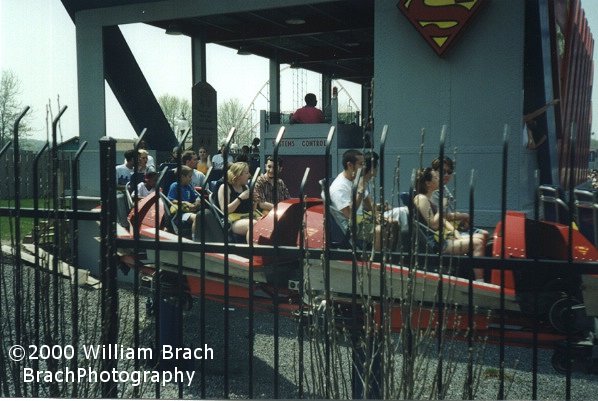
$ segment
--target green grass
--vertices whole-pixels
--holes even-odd
[[[11,222],[9,217],[0,217],[0,241],[4,242],[6,241],[10,241],[11,237],[11,224],[12,226],[12,236],[14,236],[15,221],[13,217],[12,222]],[[23,237],[31,232],[33,228],[33,219],[29,218],[21,218],[21,237]],[[21,208],[33,208],[33,199],[21,199]],[[0,207],[14,207],[14,200],[0,200]]]

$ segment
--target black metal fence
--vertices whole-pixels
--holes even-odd
[[[0,199],[5,200],[13,200],[15,197],[14,189],[16,160],[12,147],[5,153],[5,159],[4,168],[2,172],[1,193]],[[20,176],[21,183],[20,196],[24,199],[29,199],[33,198],[35,187],[42,188],[50,188],[51,173],[51,169],[44,169],[38,177],[38,181],[34,181],[32,175],[28,174]],[[60,152],[58,163],[60,181],[58,182],[59,189],[70,193],[71,189],[71,175],[70,171],[73,158],[73,154]],[[23,151],[19,158],[19,169],[27,172],[32,165],[39,152]],[[39,165],[43,167],[51,165],[50,156],[46,151],[39,156]]]
[[[591,280],[582,282],[582,276],[598,274],[597,264],[575,260],[578,250],[569,244],[563,257],[541,249],[554,246],[555,230],[564,230],[573,245],[575,198],[573,187],[568,189],[568,214],[565,226],[537,225],[546,198],[538,194],[533,218],[527,220],[529,253],[519,258],[506,242],[507,140],[504,145],[501,224],[494,237],[502,240],[493,257],[475,257],[463,256],[427,253],[415,222],[394,234],[404,238],[383,238],[382,252],[375,253],[359,245],[357,217],[353,214],[348,246],[336,249],[334,220],[330,218],[329,185],[324,187],[324,202],[301,197],[289,206],[275,201],[268,233],[250,218],[249,245],[233,241],[226,207],[222,217],[210,200],[208,184],[201,188],[196,232],[188,233],[178,224],[184,220],[182,207],[171,211],[160,192],[154,192],[152,201],[133,201],[130,210],[125,198],[117,195],[114,167],[117,163],[114,139],[100,139],[100,165],[101,212],[80,210],[76,187],[66,202],[59,186],[60,179],[55,132],[64,107],[53,123],[53,143],[33,157],[31,172],[15,167],[12,205],[0,208],[3,252],[0,261],[0,322],[3,341],[0,350],[0,392],[3,396],[241,398],[507,398],[516,380],[514,372],[529,374],[515,398],[586,398],[588,373],[594,373],[593,317],[587,299],[578,299],[591,290]],[[90,221],[99,223],[97,283],[80,269],[79,257],[89,249],[80,249],[79,224]],[[502,285],[495,286],[476,283],[471,272],[475,268],[494,272]],[[376,203],[396,203],[398,188],[373,188]],[[33,207],[21,207],[24,176],[33,178]],[[385,182],[386,132],[385,126],[380,139],[380,182]],[[41,159],[48,152],[51,163],[49,183],[39,181]],[[84,142],[70,164],[70,181],[77,182],[78,161],[86,146]],[[542,346],[555,349],[551,363],[562,372],[548,373]],[[470,236],[476,224],[473,184],[469,198]],[[9,146],[19,156],[18,119],[13,142],[0,151],[3,159]],[[528,354],[521,367],[510,365],[512,355]],[[548,394],[538,383],[563,382]],[[294,243],[288,243],[291,220],[297,230]],[[31,241],[24,241],[26,222],[31,222]],[[528,341],[526,348],[510,348],[515,340]],[[276,160],[284,128],[277,138],[274,154]],[[391,232],[389,223],[381,219],[382,233]],[[509,293],[507,282],[512,275],[517,285]],[[251,198],[259,169],[249,187]],[[468,278],[455,278],[456,267]],[[182,204],[182,191],[177,191],[178,205]],[[444,158],[443,138],[438,153]],[[300,223],[287,217],[295,212]],[[440,182],[446,172],[440,167]],[[313,237],[319,226],[321,237]],[[483,300],[495,291],[491,301]]]

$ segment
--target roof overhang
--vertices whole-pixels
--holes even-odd
[[[374,39],[374,0],[339,0],[287,5],[282,0],[279,7],[248,9],[245,2],[243,10],[235,12],[229,8],[228,12],[207,15],[159,19],[154,21],[141,21],[165,30],[174,29],[187,36],[201,38],[207,43],[213,43],[278,61],[281,65],[286,63],[298,68],[303,68],[329,76],[334,79],[343,79],[361,84],[368,84],[373,75]],[[61,0],[72,17],[79,11],[108,7],[129,6],[144,3],[158,3],[148,0]]]

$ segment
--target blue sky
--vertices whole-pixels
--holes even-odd
[[[21,100],[32,107],[31,124],[36,131],[34,136],[39,139],[45,138],[45,106],[50,98],[56,113],[58,94],[62,105],[68,105],[69,109],[62,119],[62,130],[65,139],[78,133],[75,34],[74,25],[59,0],[1,0],[0,5],[0,69],[11,69],[18,75],[22,83]],[[155,95],[159,96],[166,93],[190,98],[191,76],[190,39],[186,37],[165,35],[163,30],[141,24],[120,26]],[[255,97],[255,111],[251,112],[255,124],[259,115],[259,109],[266,109],[266,100],[259,92],[268,79],[268,60],[255,56],[238,56],[234,51],[210,44],[207,49],[208,62],[207,71],[207,81],[217,89],[219,102],[236,97],[247,107]],[[303,94],[308,91],[320,93],[321,80],[317,74],[287,69],[281,75],[282,110],[292,110],[302,103]],[[135,134],[107,85],[107,134],[114,137],[134,137]],[[582,0],[590,27],[595,36],[598,31],[598,0]],[[339,103],[341,107],[349,104],[348,94],[360,105],[360,92],[357,85],[343,83],[348,92],[341,92]],[[598,91],[593,92],[593,121],[598,122]]]

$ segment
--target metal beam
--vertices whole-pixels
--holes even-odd
[[[99,163],[99,139],[106,135],[106,126],[105,117],[106,113],[103,56],[103,40],[102,29],[96,25],[90,24],[83,18],[78,18],[76,25],[76,46],[77,56],[79,131],[80,142],[87,141],[89,145],[80,162],[80,192],[89,195],[99,195],[100,191],[97,182],[97,174]]]
[[[311,24],[307,26],[289,27],[285,29],[279,27],[273,28],[269,28],[248,26],[243,26],[243,30],[239,32],[229,28],[220,26],[202,19],[195,19],[204,27],[208,26],[214,28],[207,30],[206,38],[208,42],[222,44],[238,41],[240,37],[246,40],[270,40],[274,38],[290,38],[311,37],[331,33],[348,34],[350,33],[358,36],[358,32],[366,30],[373,30],[373,21],[369,24],[361,24],[357,26],[349,26],[339,29],[331,24],[324,23],[318,24],[318,28],[316,31]],[[165,28],[165,21],[161,21],[151,24]]]
[[[206,43],[203,35],[199,35],[191,38],[192,44],[192,74],[193,84],[200,82],[206,82],[207,70],[206,61]]]
[[[269,85],[270,107],[270,112],[280,113],[280,64],[277,59],[270,59],[269,64]]]
[[[103,27],[104,35],[104,58],[105,76],[122,108],[137,134],[147,127],[146,141],[149,148],[161,151],[170,151],[177,143],[176,138],[138,64],[118,26]]]

